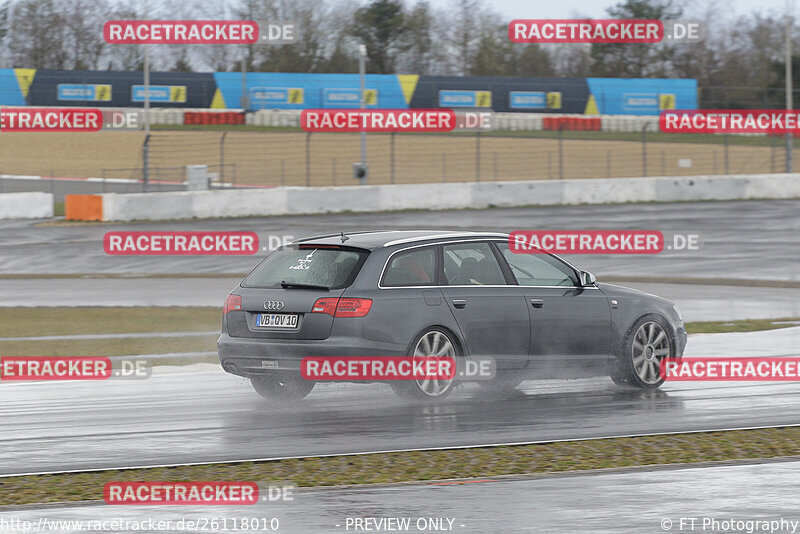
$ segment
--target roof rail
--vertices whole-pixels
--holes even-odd
[[[383,244],[383,247],[387,247],[396,245],[436,239],[448,238],[469,237],[501,237],[508,238],[509,234],[498,232],[459,232],[457,233],[450,233],[434,234],[422,236],[418,236],[391,241]]]
[[[362,234],[377,233],[389,232],[391,231],[380,230],[376,231],[371,230],[367,231],[343,232],[336,232],[338,233],[319,235],[311,236],[295,240],[291,243],[297,243],[304,242],[321,239],[345,236]]]

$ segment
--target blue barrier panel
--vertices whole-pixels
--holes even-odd
[[[599,113],[604,114],[657,115],[663,110],[672,109],[697,109],[697,81],[693,79],[625,79],[603,78],[586,78],[590,91],[595,100]]]
[[[246,73],[246,94],[249,100],[249,109],[300,109],[346,107],[358,108],[359,76],[356,74],[268,73]],[[368,107],[376,107],[384,109],[404,109],[408,107],[397,76],[370,74],[365,77],[367,93]],[[233,108],[242,107],[242,74],[234,72],[216,72],[214,78],[227,107]]]
[[[26,105],[26,100],[20,88],[17,77],[13,69],[0,69],[0,105],[15,106],[22,106]]]

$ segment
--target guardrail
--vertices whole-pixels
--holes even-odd
[[[29,219],[52,218],[54,214],[54,199],[52,194],[41,192],[19,192],[15,193],[4,193],[0,194],[0,219]]]
[[[130,194],[108,194],[92,196],[78,195],[66,197],[67,218],[71,220],[121,221],[263,216],[346,212],[366,212],[417,209],[421,210],[608,203],[800,198],[800,174],[594,179],[551,181],[524,181],[449,183],[330,187],[277,187],[272,189]],[[91,219],[71,217],[71,207],[93,205]]]

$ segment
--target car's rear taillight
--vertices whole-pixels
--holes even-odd
[[[371,308],[372,300],[364,298],[340,298],[336,308],[335,317],[361,317],[366,316]]]
[[[223,310],[223,315],[227,314],[228,312],[242,310],[242,301],[241,296],[230,294],[226,299]]]
[[[312,313],[325,313],[334,317],[365,317],[371,308],[372,300],[364,298],[338,298],[326,297],[317,299],[312,308]]]
[[[336,310],[337,303],[339,299],[335,297],[327,297],[325,298],[320,298],[316,300],[312,308],[312,313],[324,313],[333,316]]]

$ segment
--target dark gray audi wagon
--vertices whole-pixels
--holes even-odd
[[[457,359],[492,359],[495,377],[480,384],[493,391],[511,390],[525,379],[609,375],[617,384],[656,389],[664,382],[658,369],[663,358],[682,356],[687,337],[679,311],[670,301],[629,288],[597,282],[594,276],[549,253],[519,254],[509,249],[508,234],[436,231],[385,231],[345,233],[305,238],[282,247],[267,256],[226,298],[218,347],[220,361],[225,371],[249,378],[255,390],[267,399],[286,400],[304,398],[316,384],[300,376],[301,359],[312,356],[449,356]],[[430,400],[444,399],[459,380],[401,380],[389,382],[400,396]]]

